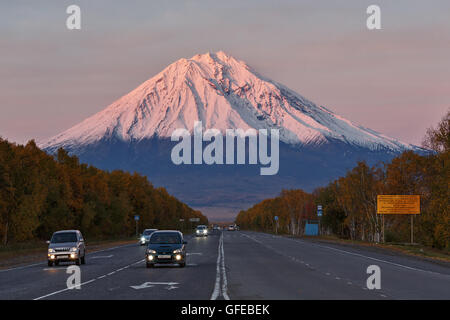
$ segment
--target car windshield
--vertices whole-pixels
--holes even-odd
[[[206,229],[206,227],[204,226],[198,226],[197,229]]]
[[[152,234],[155,230],[144,230],[143,235],[148,235]]]
[[[181,238],[179,234],[175,233],[154,233],[150,239],[150,244],[180,244],[181,242]]]
[[[62,243],[73,242],[77,242],[77,236],[75,232],[65,232],[61,233],[57,233],[53,234],[51,241],[51,243]]]

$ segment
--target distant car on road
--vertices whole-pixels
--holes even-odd
[[[152,233],[158,230],[159,229],[145,229],[142,234],[140,238],[140,244],[143,245],[148,244],[150,237]]]
[[[204,236],[208,236],[208,227],[204,225],[200,225],[196,227],[196,231],[195,233],[197,237]]]
[[[176,263],[181,267],[185,267],[186,263],[186,247],[187,242],[184,240],[183,235],[180,231],[170,230],[159,230],[152,233],[146,252],[146,264],[147,268],[154,267],[155,264]]]
[[[49,244],[48,249],[48,266],[59,265],[59,263],[65,261],[70,261],[74,262],[78,265],[85,264],[86,258],[85,260],[86,251],[84,239],[80,231],[78,230],[63,230],[53,233],[51,240],[46,242]]]
[[[235,231],[236,229],[234,225],[229,225],[227,229],[229,231]]]

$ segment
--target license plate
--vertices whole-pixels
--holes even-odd
[[[158,258],[161,259],[170,259],[171,257],[171,255],[158,255]]]
[[[58,254],[57,259],[67,259],[68,257],[68,255],[59,255]]]

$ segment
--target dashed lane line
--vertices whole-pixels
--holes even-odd
[[[84,282],[79,285],[79,287],[81,287],[90,283],[94,282],[94,281],[102,279],[108,276],[110,276],[127,268],[132,265],[135,265],[143,262],[146,259],[142,259],[138,261],[125,267],[118,269],[117,270],[101,276],[98,276],[97,278]],[[74,287],[67,287],[67,288],[60,290],[41,296],[34,299],[32,300],[41,300],[54,295],[70,290],[74,289]]]

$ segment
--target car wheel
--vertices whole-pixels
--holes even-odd
[[[48,266],[51,267],[53,266],[53,262],[52,261],[48,261]]]

